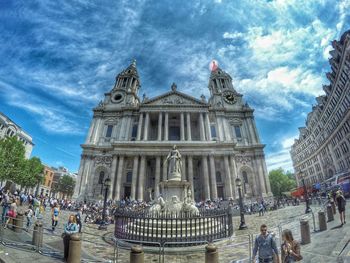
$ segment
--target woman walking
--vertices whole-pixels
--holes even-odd
[[[51,211],[52,223],[52,231],[54,231],[56,226],[57,226],[60,212],[60,210],[56,202],[54,205],[54,206]]]
[[[284,263],[294,263],[294,262],[302,260],[302,257],[300,253],[300,244],[295,240],[294,239],[291,230],[287,229],[285,229],[282,233],[282,238],[283,242],[281,246],[281,262]]]

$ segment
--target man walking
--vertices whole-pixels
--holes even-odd
[[[273,257],[275,253],[277,259],[277,263],[279,263],[278,251],[276,243],[273,237],[270,233],[267,232],[267,226],[264,224],[260,226],[261,235],[260,233],[260,235],[256,237],[254,246],[253,251],[253,261],[251,262],[256,263],[255,259],[258,252],[258,262],[261,263],[273,263]]]

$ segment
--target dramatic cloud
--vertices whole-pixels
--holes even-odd
[[[306,114],[315,102],[314,97],[322,93],[322,84],[328,84],[324,75],[329,69],[328,59],[332,40],[338,38],[349,26],[349,0],[335,2],[330,0],[254,1],[197,0],[193,1],[105,1],[76,1],[5,1],[0,11],[0,58],[3,64],[0,74],[0,99],[4,102],[0,106],[1,111],[11,113],[22,123],[30,128],[34,137],[43,138],[55,147],[45,150],[39,140],[33,153],[45,157],[47,162],[61,162],[76,170],[80,160],[55,148],[66,149],[74,156],[79,156],[79,143],[83,142],[92,114],[91,110],[113,86],[116,75],[136,58],[142,85],[140,96],[145,92],[150,98],[168,90],[172,82],[176,82],[179,90],[198,97],[203,93],[208,99],[209,93],[207,86],[209,75],[208,64],[213,58],[218,60],[221,68],[231,74],[236,89],[244,95],[244,99],[254,108],[262,142],[266,144],[269,168],[280,165],[289,169],[291,162],[279,136],[283,134],[294,134],[298,126],[303,125]],[[37,124],[42,129],[34,129]],[[281,142],[274,145],[271,141]]]

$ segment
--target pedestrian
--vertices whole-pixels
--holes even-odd
[[[13,199],[11,204],[10,207],[10,208],[7,213],[7,219],[4,225],[4,228],[7,228],[8,225],[11,219],[12,219],[12,225],[14,225],[14,219],[15,219],[17,215],[16,213],[17,207],[15,203],[15,200]]]
[[[26,212],[25,211],[27,222],[25,231],[26,229],[27,233],[29,229],[32,224],[32,218],[34,214],[33,208],[31,204]]]
[[[344,196],[342,191],[340,190],[339,189],[336,193],[336,197],[335,199],[338,207],[339,215],[340,213],[341,226],[342,226],[346,223],[345,218],[345,214],[346,200]]]
[[[57,226],[60,212],[60,210],[57,203],[55,203],[54,206],[51,211],[52,223],[52,231],[54,231],[56,226]]]
[[[263,216],[264,214],[264,207],[262,201],[259,205],[259,216]]]
[[[294,263],[294,262],[302,260],[303,258],[300,253],[300,244],[295,240],[294,239],[291,230],[288,229],[284,229],[282,233],[282,238],[283,242],[281,246],[281,259],[282,263]]]
[[[251,262],[255,263],[255,259],[258,252],[258,262],[261,263],[273,263],[273,259],[275,254],[277,261],[277,263],[279,263],[278,251],[276,243],[272,235],[272,234],[267,232],[267,227],[264,223],[260,227],[261,234],[260,235],[256,237],[254,246],[253,251],[253,261]]]
[[[3,208],[2,211],[2,223],[5,223],[7,214],[10,208],[10,204],[9,191],[8,189],[3,195],[3,197],[1,203],[3,204],[1,204]]]
[[[76,218],[74,214],[70,215],[68,221],[64,226],[64,233],[62,234],[64,249],[64,260],[67,261],[69,253],[69,246],[70,238],[71,234],[77,233],[78,231],[77,223],[76,222]]]
[[[81,233],[82,225],[81,218],[81,214],[82,208],[79,208],[79,209],[75,216],[76,218],[76,222],[79,228],[79,233]]]

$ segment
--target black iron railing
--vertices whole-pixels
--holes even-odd
[[[158,214],[147,211],[130,211],[123,209],[118,209],[115,214],[115,237],[118,239],[137,241],[141,243],[154,242],[158,242],[162,244],[172,242],[176,243],[181,247],[181,242],[185,242],[182,246],[188,246],[192,244],[198,244],[198,241],[208,242],[219,239],[225,238],[231,236],[233,232],[232,214],[230,210],[200,210],[199,215],[193,215],[186,213],[181,213],[177,214],[171,213],[166,213]]]

